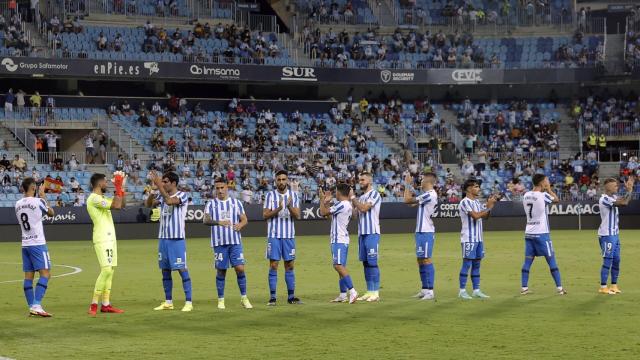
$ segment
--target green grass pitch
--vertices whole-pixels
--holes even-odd
[[[255,308],[249,311],[241,308],[234,273],[228,272],[226,291],[227,311],[217,311],[215,304],[216,290],[208,239],[188,239],[189,267],[193,282],[195,310],[191,313],[153,311],[163,297],[155,240],[119,241],[119,266],[115,274],[112,301],[127,312],[89,318],[86,314],[98,268],[91,242],[53,242],[48,245],[54,264],[72,265],[84,269],[80,274],[52,279],[44,303],[45,308],[55,315],[51,319],[28,318],[21,282],[6,283],[21,278],[19,243],[0,243],[0,356],[21,359],[101,359],[105,358],[202,359],[222,358],[233,359],[333,359],[340,358],[414,359],[422,357],[468,359],[520,358],[525,359],[554,358],[638,358],[640,354],[639,318],[640,302],[640,256],[639,231],[622,231],[622,265],[620,284],[623,294],[614,296],[597,294],[601,262],[595,231],[554,231],[552,235],[567,296],[557,296],[546,262],[540,257],[534,263],[529,284],[534,294],[524,297],[519,295],[523,242],[522,232],[491,232],[485,234],[486,257],[482,265],[482,288],[492,299],[464,301],[456,299],[460,261],[459,235],[455,233],[437,233],[434,261],[436,268],[436,301],[419,301],[411,297],[420,289],[412,235],[382,235],[380,254],[382,285],[380,303],[332,304],[327,302],[338,294],[337,276],[331,265],[328,237],[322,236],[298,236],[297,293],[306,304],[298,306],[287,305],[283,272],[279,278],[279,305],[274,308],[267,307],[267,263],[264,258],[265,240],[260,238],[246,238],[244,242],[247,261],[248,294]],[[350,249],[349,266],[357,289],[364,292],[363,268],[357,261],[357,248],[356,244]],[[174,274],[174,297],[178,310],[184,302],[179,275]],[[53,266],[54,275],[72,270]]]

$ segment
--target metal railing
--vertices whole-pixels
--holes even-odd
[[[613,121],[608,123],[608,127],[606,128],[598,127],[595,123],[593,128],[587,126],[583,123],[580,130],[583,136],[583,141],[586,141],[586,139],[592,132],[598,136],[602,134],[608,137],[636,136],[640,136],[640,127],[636,127],[634,121]]]
[[[235,1],[195,0],[182,0],[177,2],[178,7],[173,9],[166,5],[158,6],[158,1],[139,0],[134,3],[127,0],[118,1],[106,0],[83,1],[71,0],[59,1],[44,1],[40,3],[40,11],[47,20],[56,15],[62,21],[68,17],[77,17],[82,18],[93,15],[120,15],[134,20],[151,21],[155,24],[165,24],[171,22],[182,22],[187,23],[194,19],[228,19],[235,20],[237,8]]]
[[[77,125],[88,125],[94,127],[96,126],[95,118],[85,120],[77,118],[75,119],[68,116],[64,116],[65,111],[69,114],[70,110],[76,108],[60,108],[38,107],[15,107],[11,112],[0,110],[0,118],[9,123],[20,124],[19,127],[29,126],[48,128],[59,126],[63,123],[65,127],[73,127]]]
[[[549,7],[537,8],[518,7],[507,10],[492,8],[474,12],[465,11],[460,15],[449,13],[440,9],[425,9],[418,7],[403,7],[396,2],[389,5],[398,24],[423,29],[430,29],[445,28],[453,30],[474,32],[478,31],[499,34],[509,34],[519,27],[552,27],[560,32],[582,29],[582,31],[602,33],[604,29],[602,21],[589,18],[581,19],[578,23],[578,17],[570,7],[565,12],[555,11]]]
[[[15,124],[11,128],[10,126],[6,126],[9,130],[14,136],[27,150],[31,158],[35,158],[36,148],[36,136],[27,128],[23,127],[19,127]]]
[[[486,159],[487,163],[493,159],[501,162],[509,160],[514,161],[519,160],[532,162],[536,162],[542,160],[550,160],[554,158],[559,158],[559,152],[545,151],[543,152],[535,152],[533,153],[529,152],[525,153],[507,152],[486,152]],[[477,149],[475,153],[477,155]]]
[[[633,149],[635,150],[619,150],[619,158],[621,163],[625,163],[629,161],[632,157],[636,157],[636,160],[640,159],[640,150],[639,150]]]
[[[125,160],[128,160],[126,154],[110,151],[101,152],[99,149],[95,149],[94,154],[90,155],[85,151],[74,152],[70,151],[63,151],[65,152],[57,151],[58,152],[40,151],[36,152],[37,164],[53,164],[55,159],[61,159],[63,162],[65,170],[69,170],[68,163],[73,157],[77,161],[79,165],[94,164],[109,164],[116,165],[119,155],[123,155]]]
[[[435,137],[441,140],[451,140],[451,124],[441,124],[437,125],[418,123],[412,123],[410,130],[411,134],[417,139],[431,137]]]
[[[417,159],[420,165],[425,166],[430,163],[433,163],[435,168],[436,166],[441,163],[441,158],[440,151],[436,149],[437,150],[415,152],[413,155],[415,159]]]
[[[362,69],[470,69],[514,69],[547,68],[551,69],[574,68],[595,68],[599,66],[597,59],[588,59],[585,64],[580,64],[579,60],[537,60],[534,62],[503,62],[499,60],[492,63],[491,54],[486,54],[485,63],[477,63],[472,60],[468,62],[461,61],[459,55],[455,61],[447,61],[446,54],[443,54],[443,61],[423,60],[412,61],[408,59],[404,60],[350,60],[344,63],[342,67],[346,67]],[[314,60],[314,66],[329,68],[335,68],[340,64],[335,61],[331,61],[327,59],[320,60],[310,55],[310,44],[304,44],[305,53]],[[320,56],[320,50],[316,53]]]
[[[116,121],[115,121],[106,117],[97,117],[96,126],[105,132],[108,138],[108,141],[119,148],[121,153],[125,154],[125,157],[129,159],[133,158],[134,152],[133,148],[140,146],[134,138],[133,135],[118,125]],[[127,136],[129,140],[126,140]]]
[[[175,162],[194,161],[199,161],[208,160],[212,157],[222,160],[233,161],[235,165],[253,165],[260,159],[264,160],[266,168],[270,167],[269,163],[272,159],[277,158],[281,164],[293,163],[300,159],[304,159],[308,165],[318,160],[324,162],[330,160],[337,162],[349,162],[356,159],[356,155],[364,156],[364,154],[355,152],[343,153],[294,152],[290,151],[282,152],[261,153],[253,152],[209,152],[211,151],[186,153],[184,152],[171,152],[163,151],[154,153],[157,159],[166,157],[168,152]],[[385,155],[382,151],[373,151],[368,154],[380,158]],[[198,156],[199,152],[205,156]]]

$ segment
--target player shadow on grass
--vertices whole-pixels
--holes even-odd
[[[498,301],[493,300],[487,301],[480,301],[490,306],[483,307],[473,315],[477,317],[492,318],[510,312],[518,313],[526,310],[526,306],[523,302],[524,297],[518,295],[513,297]],[[526,304],[539,303],[537,302],[547,301],[554,296],[542,296],[538,298],[526,297]]]

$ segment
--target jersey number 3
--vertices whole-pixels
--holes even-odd
[[[31,228],[29,221],[28,215],[26,213],[22,213],[20,216],[22,226],[25,231],[29,231]]]

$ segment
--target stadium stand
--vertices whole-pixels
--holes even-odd
[[[332,1],[328,6],[325,1],[311,0],[298,0],[297,2],[299,11],[310,20],[322,24],[377,24],[378,20],[373,13],[371,8],[366,0],[338,0]]]
[[[219,24],[213,27],[208,24],[196,23],[192,30],[176,29],[167,29],[154,25],[149,21],[142,27],[86,26],[81,31],[51,32],[49,39],[59,57],[110,60],[136,60],[182,62],[246,63],[280,65],[292,64],[288,49],[281,48],[276,33],[266,33],[239,28],[234,25],[225,25]]]
[[[482,0],[460,0],[436,1],[420,0],[416,1],[394,0],[394,9],[398,23],[406,25],[430,25],[469,24],[473,26],[489,24],[540,25],[563,21],[570,22],[573,7],[571,1],[563,0],[524,1],[512,0],[502,0],[498,1]]]
[[[338,33],[331,28],[324,34],[318,27],[312,31],[307,27],[303,29],[304,50],[317,66],[331,67],[386,68],[481,68],[486,67],[508,69],[533,68],[568,68],[592,66],[603,61],[604,41],[603,36],[586,36],[581,32],[576,32],[573,37],[564,36],[542,37],[477,38],[470,32],[455,32],[447,34],[441,30],[432,33],[429,29],[423,33],[413,30],[396,29],[393,35],[380,35],[370,28],[364,33],[356,32],[352,34],[344,30]]]

